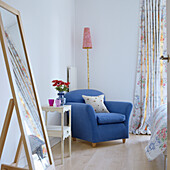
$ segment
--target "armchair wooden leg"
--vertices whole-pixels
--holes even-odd
[[[92,147],[95,148],[96,147],[96,143],[92,143]]]
[[[76,141],[76,138],[72,137],[73,141]]]
[[[127,142],[126,141],[126,139],[122,139],[123,143]]]

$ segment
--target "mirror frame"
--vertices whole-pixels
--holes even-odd
[[[33,159],[30,145],[25,126],[23,122],[24,118],[21,112],[22,112],[19,105],[18,106],[19,100],[17,94],[16,96],[16,91],[17,87],[16,86],[14,77],[12,72],[12,68],[10,67],[9,54],[5,34],[1,13],[0,14],[0,39],[3,53],[7,72],[11,89],[12,94],[14,102],[14,104],[17,116],[20,129],[21,133],[21,138],[23,142],[25,151],[25,156],[26,154],[28,166],[30,170],[34,170],[35,168]],[[55,167],[51,149],[50,146],[46,128],[45,125],[44,120],[37,93],[37,90],[35,86],[33,74],[32,73],[27,51],[24,36],[22,24],[21,19],[20,12],[7,4],[1,0],[0,1],[0,7],[15,15],[17,19],[19,29],[23,47],[26,59],[26,63],[28,67],[28,72],[29,72],[32,85],[32,88],[34,93],[36,104],[39,117],[41,126],[42,126],[42,131],[44,136],[44,140],[46,145],[47,151],[49,158],[49,162],[50,166],[46,168],[48,169],[47,170],[55,169]],[[8,169],[11,166],[7,166]],[[22,168],[17,168],[20,169]]]

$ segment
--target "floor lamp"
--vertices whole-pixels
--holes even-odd
[[[89,77],[89,49],[92,49],[92,44],[90,32],[90,28],[87,27],[85,28],[84,29],[83,44],[83,49],[87,49],[87,71],[88,85],[88,90],[90,88]]]

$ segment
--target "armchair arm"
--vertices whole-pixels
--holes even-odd
[[[133,105],[131,103],[127,102],[110,101],[105,101],[105,104],[107,108],[109,111],[109,112],[116,113],[120,113],[125,115],[126,117],[126,121],[128,124],[130,115]]]
[[[71,105],[72,107],[72,136],[75,137],[86,140],[92,142],[93,142],[93,137],[94,139],[97,134],[97,123],[95,114],[94,110],[92,106],[84,103],[68,102],[67,105]]]

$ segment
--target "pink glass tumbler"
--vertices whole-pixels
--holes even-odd
[[[53,106],[54,102],[54,99],[48,99],[49,103],[49,106]]]
[[[60,107],[61,103],[61,100],[57,99],[56,99],[55,103],[56,101],[56,107]]]

